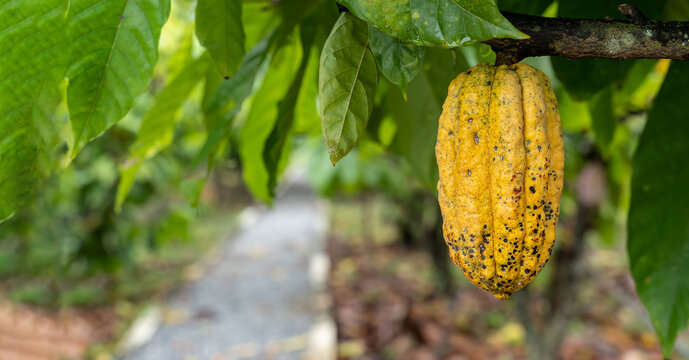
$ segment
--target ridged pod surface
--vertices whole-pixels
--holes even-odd
[[[559,214],[561,193],[563,185],[564,149],[557,101],[547,76],[540,71],[524,64],[494,66],[482,63],[461,74],[450,84],[439,122],[436,156],[439,168],[438,198],[443,218],[444,237],[453,261],[475,285],[494,294],[499,299],[505,299],[532,281],[549,259],[555,240],[555,232]]]

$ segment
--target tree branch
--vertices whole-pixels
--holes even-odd
[[[620,5],[620,11],[630,20],[549,18],[505,12],[502,14],[516,27],[531,37],[523,40],[507,39],[493,39],[485,42],[493,48],[497,55],[496,64],[508,64],[515,63],[527,57],[540,56],[563,56],[571,59],[588,58],[604,58],[621,60],[647,58],[663,58],[679,60],[689,60],[689,22],[666,22],[646,19],[637,9],[629,5]]]

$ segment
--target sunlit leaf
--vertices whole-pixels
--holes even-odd
[[[365,130],[366,123],[372,111],[378,79],[377,69],[375,60],[368,46],[368,27],[364,22],[344,12],[333,28],[323,49],[320,60],[319,89],[319,108],[322,120],[322,129],[328,151],[333,164],[346,155],[355,145]]]
[[[262,85],[253,97],[250,110],[241,129],[239,149],[239,153],[242,164],[242,174],[245,182],[255,197],[269,203],[272,199],[270,184],[270,176],[264,160],[264,151],[266,147],[266,143],[276,123],[280,109],[280,103],[286,95],[300,66],[302,56],[299,44],[289,44],[280,48],[272,58],[271,63]]]
[[[208,50],[222,75],[230,78],[236,72],[242,61],[245,51],[244,47],[245,37],[242,21],[242,0],[198,0],[195,19],[196,25],[196,35],[202,45]]]
[[[638,293],[648,311],[663,348],[664,356],[670,358],[677,333],[687,327],[689,318],[689,278],[683,275],[689,273],[689,170],[686,163],[689,158],[689,126],[685,123],[689,117],[689,109],[686,105],[686,85],[689,80],[689,62],[673,62],[663,85],[653,105],[633,160],[632,195],[628,224],[628,251],[631,269]]]
[[[378,28],[382,31],[396,38],[419,45],[432,46],[453,47],[488,40],[494,38],[510,38],[519,39],[527,37],[515,28],[500,14],[494,0],[395,0],[383,1],[361,0],[344,0],[340,2],[347,7],[353,14]]]
[[[170,10],[170,0],[71,0],[68,18],[68,37],[71,47],[72,64],[68,73],[69,83],[67,90],[67,100],[74,137],[73,157],[91,140],[101,134],[124,116],[132,107],[136,98],[144,92],[151,79],[158,56],[157,48],[161,29],[167,18]]]
[[[53,118],[54,111],[61,98],[58,87],[64,76],[66,61],[65,23],[68,0],[18,1],[0,0],[0,54],[0,139],[0,222],[10,216],[29,199],[34,190],[40,188],[40,181],[46,177],[54,166],[55,158],[54,149],[58,141],[57,131],[61,124]]]
[[[274,195],[274,191],[280,171],[280,166],[285,160],[282,155],[287,150],[286,146],[288,141],[288,137],[292,130],[295,118],[295,108],[299,94],[310,59],[310,53],[314,38],[315,33],[313,28],[304,26],[301,30],[302,60],[289,88],[283,98],[279,101],[277,118],[274,126],[266,141],[263,157],[268,175],[268,192],[272,198]]]
[[[260,70],[264,66],[274,40],[274,32],[270,32],[266,37],[247,53],[239,70],[231,79],[223,81],[216,87],[206,86],[206,91],[211,91],[211,94],[204,94],[204,115],[207,119],[207,123],[210,127],[208,131],[208,136],[205,143],[193,162],[193,166],[197,165],[215,151],[223,139],[229,135],[234,117],[239,111],[243,102],[250,94]]]

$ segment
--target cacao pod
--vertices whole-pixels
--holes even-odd
[[[436,156],[439,168],[438,198],[443,218],[444,237],[453,261],[475,285],[494,294],[499,299],[505,299],[532,281],[542,269],[549,258],[555,241],[555,231],[559,213],[560,197],[563,185],[564,149],[557,101],[547,76],[538,70],[525,64],[494,66],[482,63],[461,74],[450,84],[440,120],[436,148]]]

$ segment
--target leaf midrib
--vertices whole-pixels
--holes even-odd
[[[107,75],[111,65],[112,57],[115,51],[116,45],[120,35],[122,26],[124,22],[126,13],[130,4],[134,0],[127,0],[123,9],[112,44],[113,44],[110,49],[103,73],[97,89],[96,101],[93,102],[85,122],[78,135],[75,139],[74,146],[78,149],[84,133],[89,126],[95,112],[103,91]],[[76,154],[72,154],[73,158]]]

